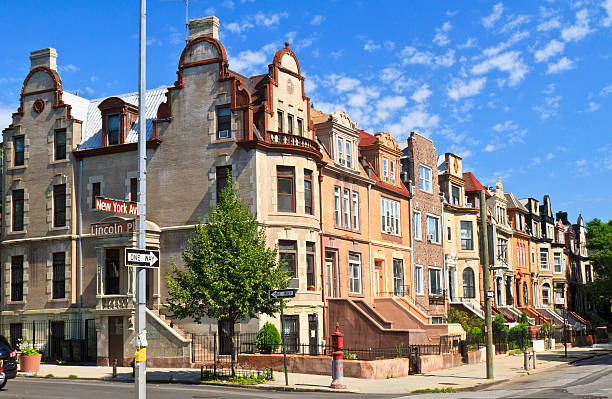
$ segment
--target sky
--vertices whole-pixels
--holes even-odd
[[[398,1],[360,2],[335,0],[298,2],[246,0],[205,1],[190,0],[189,19],[215,15],[220,19],[220,39],[227,50],[230,69],[248,75],[266,73],[274,53],[288,41],[298,58],[306,84],[306,93],[314,107],[328,113],[344,108],[359,127],[370,132],[389,131],[400,142],[415,130],[433,139],[439,155],[450,151],[463,157],[464,171],[472,171],[482,183],[493,186],[500,176],[506,192],[511,191],[519,198],[550,196],[553,212],[567,211],[572,222],[582,213],[584,219],[612,219],[612,128],[609,122],[612,100],[612,0],[582,1]],[[58,50],[58,66],[64,89],[90,99],[138,91],[138,1],[21,1],[5,0],[0,3],[0,31],[2,35],[2,56],[0,60],[0,129],[8,126],[18,106],[20,88],[29,70],[29,52],[52,46]],[[185,44],[185,3],[181,0],[148,0],[147,5],[147,87],[152,88],[174,84],[179,56]]]

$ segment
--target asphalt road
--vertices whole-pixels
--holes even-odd
[[[507,382],[495,385],[486,390],[474,392],[464,392],[456,394],[429,394],[417,396],[419,399],[448,398],[467,398],[471,399],[484,398],[550,398],[561,399],[566,398],[597,399],[612,398],[612,354],[599,356],[569,365],[562,366],[539,373],[517,378]]]
[[[307,399],[312,398],[327,398],[348,399],[359,398],[384,399],[416,398],[420,399],[445,398],[570,398],[595,399],[612,398],[612,354],[600,356],[571,365],[563,366],[528,376],[517,378],[509,382],[498,384],[487,390],[452,394],[396,395],[366,395],[331,392],[282,392],[264,390],[213,386],[202,386],[175,384],[148,384],[147,391],[147,399],[211,399],[224,398],[253,399],[268,398],[272,399],[285,398]],[[94,399],[113,399],[134,398],[134,386],[130,383],[72,380],[25,378],[20,377],[9,381],[7,385],[0,393],[0,398],[57,399],[77,398]]]

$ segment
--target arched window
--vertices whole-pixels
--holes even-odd
[[[463,294],[464,298],[468,298],[470,299],[475,298],[475,282],[474,273],[471,268],[466,268],[463,272]]]
[[[546,283],[542,285],[542,304],[545,305],[549,305],[550,303],[550,285],[547,283]]]
[[[529,305],[528,296],[528,289],[527,284],[525,281],[523,284],[523,306],[527,306]]]

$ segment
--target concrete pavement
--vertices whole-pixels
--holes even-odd
[[[548,369],[592,356],[612,353],[612,344],[599,344],[594,347],[568,348],[568,358],[563,358],[563,348],[539,353],[537,369],[528,371],[523,370],[523,355],[498,357],[494,359],[495,381],[486,380],[485,363],[474,364],[422,374],[383,380],[369,380],[353,378],[345,378],[348,392],[375,394],[402,394],[409,393],[417,389],[453,387],[459,389],[481,389],[493,382],[505,381],[514,378],[543,371]],[[21,373],[19,375],[44,377],[50,374],[57,378],[69,378],[104,379],[109,380],[112,376],[112,367],[74,366],[43,364],[38,373]],[[157,382],[162,383],[172,382],[200,384],[200,369],[170,369],[148,368],[147,379],[149,383]],[[331,376],[289,373],[290,390],[311,391],[330,391]],[[256,386],[261,389],[285,389],[283,373],[274,372],[275,380]],[[128,382],[133,380],[130,367],[119,367],[117,371],[118,375],[114,380]]]

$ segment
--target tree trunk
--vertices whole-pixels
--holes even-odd
[[[235,365],[236,361],[235,334],[235,321],[234,319],[230,319],[229,325],[230,339],[231,361],[231,369],[232,377],[235,377],[236,375]]]

